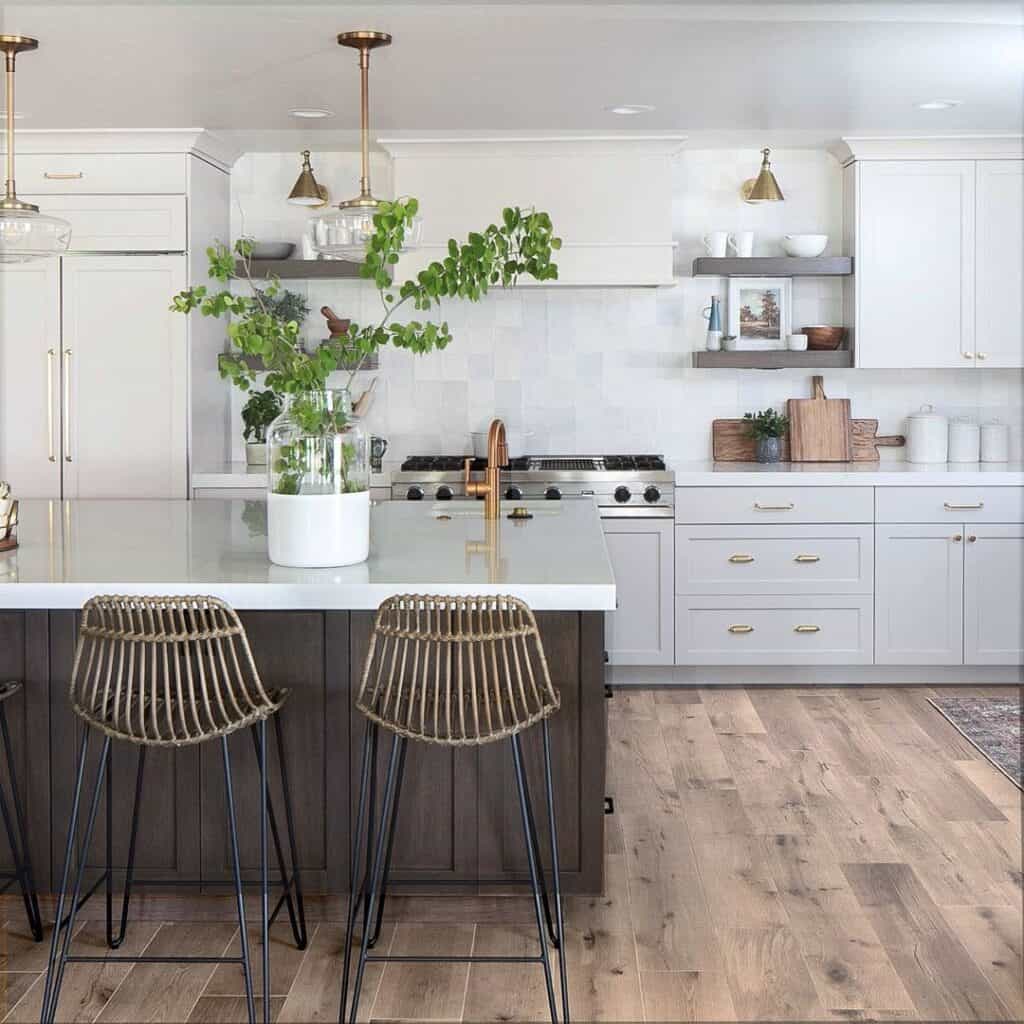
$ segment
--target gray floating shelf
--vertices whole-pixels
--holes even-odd
[[[853,353],[849,350],[823,351],[797,351],[780,350],[776,351],[697,351],[693,353],[693,368],[773,369],[798,368],[820,368],[825,369],[848,368],[853,366]]]
[[[853,273],[853,257],[822,256],[810,258],[788,257],[722,257],[699,257],[693,260],[692,276],[753,276],[762,277],[775,276],[784,277],[807,276],[847,276]]]
[[[361,367],[361,371],[375,371],[380,369],[379,352],[373,352],[363,363]],[[251,369],[262,372],[266,369],[261,358],[253,356],[243,356],[241,360]],[[350,371],[354,368],[354,364],[346,363],[336,368],[340,371]]]
[[[276,276],[281,279],[305,280],[318,279],[360,279],[359,269],[362,264],[338,260],[305,260],[289,259],[287,260],[252,260],[250,265],[253,278],[265,278],[269,276]],[[239,260],[236,264],[236,272],[244,277],[244,264]]]

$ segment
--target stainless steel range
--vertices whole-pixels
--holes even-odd
[[[512,502],[523,499],[560,500],[574,498],[592,498],[597,502],[602,518],[671,518],[674,513],[674,474],[666,468],[663,457],[658,455],[602,455],[598,456],[521,456],[510,459],[508,468],[501,473],[502,499]],[[465,499],[465,465],[468,459],[473,478],[477,480],[487,465],[485,459],[470,459],[466,456],[413,456],[406,459],[399,472],[392,474],[392,499],[441,501]]]

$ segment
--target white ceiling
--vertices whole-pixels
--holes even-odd
[[[147,0],[128,5],[34,1],[0,6],[2,30],[40,37],[40,50],[19,60],[17,106],[24,115],[18,129],[202,127],[222,132],[238,131],[259,149],[302,138],[314,146],[350,139],[358,121],[358,78],[354,54],[335,45],[336,32],[355,27],[393,32],[395,45],[374,55],[371,82],[374,132],[672,131],[689,134],[693,143],[726,140],[813,145],[843,134],[1021,131],[1024,70],[1024,27],[1017,3],[865,3],[857,2],[616,4],[485,3],[378,3],[373,6]],[[337,114],[327,121],[297,124],[286,112],[300,106],[330,107]],[[604,108],[621,103],[655,104],[656,111],[631,118],[616,117]],[[962,106],[943,112],[921,112],[915,104],[937,98],[963,100]]]

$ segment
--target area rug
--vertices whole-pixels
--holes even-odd
[[[1019,693],[1008,697],[939,697],[929,701],[968,740],[1019,787],[1023,788],[1021,752],[1021,703]]]

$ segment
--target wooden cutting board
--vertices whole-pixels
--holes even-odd
[[[790,459],[795,462],[843,462],[852,460],[850,403],[848,399],[827,399],[824,394],[823,376],[812,377],[813,395],[811,399],[790,399],[787,404],[789,421]]]
[[[746,434],[745,422],[741,419],[717,419],[712,422],[713,459],[717,462],[755,462],[755,441]],[[874,462],[879,461],[878,446],[896,447],[905,445],[905,437],[901,435],[877,435],[878,419],[852,419],[851,424],[852,462]],[[789,438],[782,438],[782,461],[789,461]]]

